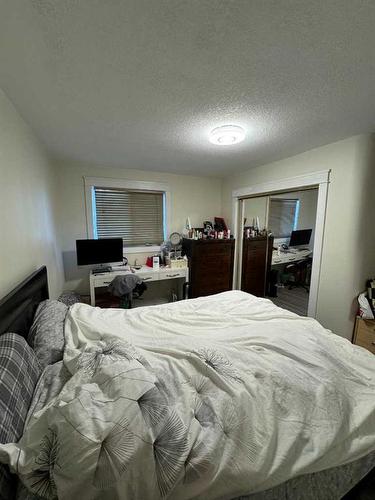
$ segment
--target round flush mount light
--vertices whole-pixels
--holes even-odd
[[[210,132],[209,138],[210,142],[217,145],[226,146],[237,144],[243,141],[245,137],[245,132],[243,128],[239,126],[235,125],[226,125],[217,127]]]

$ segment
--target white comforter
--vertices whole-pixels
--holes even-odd
[[[27,485],[47,498],[91,500],[102,499],[229,499],[243,494],[266,489],[297,475],[318,471],[355,460],[375,449],[375,358],[371,354],[326,330],[315,320],[301,317],[274,306],[270,301],[256,298],[242,292],[234,291],[178,303],[132,310],[100,309],[77,303],[71,308],[65,325],[66,347],[63,361],[73,375],[58,395],[32,417],[20,443],[0,446],[0,457],[10,463]]]

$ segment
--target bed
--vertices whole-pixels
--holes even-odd
[[[234,291],[210,297],[127,311],[93,308],[84,304],[74,304],[66,314],[63,361],[54,353],[41,352],[50,359],[41,376],[34,370],[31,375],[38,378],[33,389],[22,435],[0,446],[0,461],[18,474],[29,489],[43,498],[134,499],[184,498],[269,500],[274,499],[340,499],[366,475],[372,474],[375,466],[375,363],[372,355],[323,329],[315,320],[304,318],[276,307],[271,302]],[[21,337],[28,338],[30,329],[35,329],[35,310],[48,298],[47,271],[43,268],[31,276],[0,302],[0,334],[12,331]],[[54,316],[49,315],[46,332],[53,328]],[[20,380],[27,388],[30,394],[30,377]],[[29,357],[31,349],[23,346]]]

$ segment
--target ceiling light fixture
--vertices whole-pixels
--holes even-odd
[[[245,132],[243,128],[239,126],[235,125],[226,125],[217,127],[210,132],[209,138],[210,142],[217,145],[226,146],[237,144],[243,141],[245,137]]]

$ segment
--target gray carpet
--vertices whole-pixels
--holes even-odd
[[[287,287],[283,288],[278,288],[278,297],[269,297],[272,302],[276,305],[283,308],[293,312],[302,316],[307,316],[308,308],[309,293],[305,289],[301,288],[294,288],[290,290]]]

